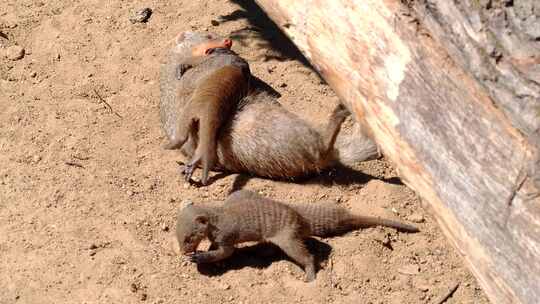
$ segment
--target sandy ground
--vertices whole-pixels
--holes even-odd
[[[175,35],[184,30],[213,31],[235,37],[233,49],[250,61],[253,73],[269,83],[282,94],[281,103],[316,126],[322,125],[338,99],[305,63],[293,46],[281,36],[253,6],[225,1],[56,1],[3,0],[0,11],[0,303],[303,303],[433,303],[457,282],[460,286],[446,303],[487,303],[486,297],[456,251],[444,238],[432,217],[424,213],[417,195],[400,183],[392,167],[383,159],[359,164],[355,171],[333,170],[301,183],[289,183],[230,175],[205,188],[196,188],[183,183],[175,161],[181,159],[178,154],[159,148],[164,141],[158,118],[159,82],[159,61]],[[416,234],[403,234],[387,228],[372,228],[350,233],[341,237],[311,241],[309,246],[322,263],[316,282],[304,284],[302,270],[277,251],[274,255],[268,246],[250,246],[238,250],[232,258],[219,264],[199,268],[170,253],[169,241],[174,227],[176,209],[186,200],[197,202],[224,199],[239,179],[246,183],[244,187],[286,202],[330,200],[357,212],[417,221],[422,231]],[[129,20],[134,11],[149,6],[154,12],[148,22],[132,24]],[[25,49],[23,55],[15,44]]]

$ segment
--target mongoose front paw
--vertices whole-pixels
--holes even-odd
[[[198,264],[205,263],[208,259],[207,260],[207,256],[203,251],[202,253],[197,252],[193,253],[187,254],[189,261]]]
[[[314,275],[309,275],[309,274],[304,278],[304,282],[309,283],[309,282],[313,282],[316,278],[316,276]]]
[[[189,182],[191,179],[195,167],[193,165],[187,164],[186,164],[183,171],[184,177],[187,182]]]
[[[191,65],[183,64],[179,64],[176,68],[176,79],[179,80],[180,80],[185,73],[188,69],[192,68],[192,66]]]
[[[316,273],[314,268],[312,267],[307,267],[306,271],[306,275],[304,281],[305,282],[311,282],[315,280],[316,278]]]

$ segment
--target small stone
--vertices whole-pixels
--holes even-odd
[[[387,247],[391,247],[391,240],[389,236],[390,235],[385,235],[383,239],[382,238],[381,242],[383,245],[383,246]]]
[[[146,301],[147,297],[147,294],[146,293],[142,293],[140,296],[140,300],[142,301]]]
[[[220,288],[223,290],[228,290],[232,287],[228,284],[224,283],[222,284],[221,284]]]
[[[420,291],[425,292],[429,291],[429,286],[425,285],[418,285],[417,287]]]
[[[181,208],[184,208],[188,206],[193,205],[193,201],[192,201],[188,199],[184,200],[181,203]]]
[[[169,228],[164,222],[161,226],[161,230],[167,232],[165,231],[169,231]]]
[[[423,223],[425,220],[423,215],[418,213],[416,213],[409,215],[407,218],[407,220],[415,223]]]
[[[6,49],[6,57],[11,60],[14,61],[15,61],[19,60],[23,58],[25,54],[25,49],[19,46],[11,46]]]
[[[218,26],[221,24],[216,20],[211,20],[211,25],[214,26]]]
[[[7,21],[4,23],[5,27],[12,29],[16,28],[18,25],[18,24],[12,21]]]
[[[90,250],[94,250],[98,248],[98,246],[96,244],[92,243],[89,247]]]
[[[412,264],[408,264],[399,268],[398,271],[399,273],[409,275],[415,275],[419,274],[420,270],[418,265]]]
[[[97,251],[93,250],[89,252],[89,256],[93,256],[96,255]]]
[[[152,14],[152,9],[148,8],[145,8],[138,11],[136,11],[134,15],[129,18],[130,22],[134,24],[137,23],[145,23],[148,21]]]
[[[33,71],[30,73],[30,77],[35,78],[37,76],[37,72]]]
[[[34,156],[33,157],[33,162],[36,163],[37,163],[42,159],[40,155],[36,155]]]
[[[133,197],[134,193],[132,190],[128,190],[126,193],[127,195],[131,197],[132,195]]]
[[[423,292],[425,292],[429,291],[430,287],[429,281],[421,277],[419,277],[414,279],[413,282],[413,286],[417,288],[419,290]]]
[[[286,83],[281,83],[279,86],[282,88],[284,88],[288,86]]]
[[[133,282],[130,286],[130,291],[133,293],[137,292],[138,288],[136,284],[134,283]]]

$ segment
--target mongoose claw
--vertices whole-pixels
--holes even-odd
[[[180,80],[187,70],[191,68],[192,67],[191,65],[183,64],[179,64],[176,68],[176,75],[175,75],[177,80]]]
[[[190,181],[194,170],[194,166],[189,164],[186,164],[183,171],[184,176],[185,180],[189,182]]]
[[[205,253],[201,253],[195,252],[197,253],[193,253],[187,254],[187,256],[190,262],[197,263],[195,264],[205,263],[207,259],[207,255]]]

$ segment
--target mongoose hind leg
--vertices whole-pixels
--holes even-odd
[[[212,149],[199,144],[194,155],[188,164],[186,164],[184,170],[185,180],[189,182],[196,168],[202,163],[202,170],[201,185],[207,185],[209,172],[213,166],[215,162],[216,155],[215,151],[215,147]]]
[[[273,243],[279,247],[291,258],[303,267],[305,272],[305,281],[308,282],[315,280],[316,276],[315,262],[313,257],[306,248],[304,244],[303,239],[297,236],[295,231],[288,232],[283,232],[279,235],[268,240]]]
[[[194,171],[200,163],[202,168],[201,185],[207,185],[209,172],[215,165],[217,157],[217,135],[218,129],[222,123],[221,121],[207,117],[212,114],[208,114],[206,115],[201,115],[199,122],[199,142],[191,160],[185,167],[185,175],[186,181],[190,180]]]

